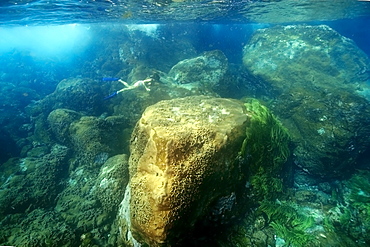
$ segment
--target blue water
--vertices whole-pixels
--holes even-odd
[[[140,30],[150,37],[155,37],[163,47],[184,40],[192,45],[194,49],[186,58],[205,51],[220,49],[232,64],[241,64],[243,47],[257,29],[281,25],[306,23],[314,25],[325,24],[331,27],[342,35],[353,40],[361,50],[370,56],[370,2],[350,1],[312,1],[262,1],[240,0],[202,1],[172,1],[168,0],[146,1],[119,1],[115,0],[95,1],[36,1],[26,0],[24,1],[2,1],[0,7],[0,79],[2,96],[0,100],[0,118],[2,127],[0,139],[3,149],[0,160],[4,161],[19,154],[20,149],[16,144],[18,137],[12,138],[14,127],[10,128],[6,125],[14,119],[19,119],[19,124],[27,124],[29,116],[24,112],[26,106],[43,98],[54,91],[60,81],[67,78],[89,78],[99,80],[104,77],[115,77],[122,69],[120,65],[111,67],[103,71],[102,67],[107,60],[118,61],[119,54],[102,54],[130,39],[130,32]],[[154,55],[171,56],[171,50],[144,51],[131,51],[133,59],[145,59],[156,64]],[[167,73],[176,61],[166,63],[162,63],[156,68]],[[134,41],[144,43],[151,41],[143,39]]]
[[[40,102],[47,98],[61,85],[66,87],[74,85],[64,85],[61,81],[67,79],[96,82],[102,92],[91,105],[80,98],[80,113],[85,116],[89,115],[94,107],[99,108],[95,117],[103,119],[113,112],[120,84],[118,78],[128,79],[133,68],[142,66],[166,73],[180,60],[194,57],[207,51],[220,50],[226,55],[230,69],[242,67],[242,50],[256,30],[281,25],[307,24],[312,25],[326,24],[342,35],[352,40],[370,58],[370,1],[342,0],[338,1],[294,0],[269,1],[259,0],[119,0],[62,0],[58,1],[36,0],[13,0],[0,2],[0,168],[9,160],[28,157],[33,149],[38,151],[51,143],[45,144],[50,136],[41,136],[42,129],[49,131],[50,126],[40,126],[42,117],[46,122],[49,112],[38,107]],[[229,91],[225,96],[239,99],[244,96],[238,87]],[[108,153],[103,150],[101,155],[95,160],[95,165],[102,165],[108,158]],[[359,162],[369,168],[367,152],[364,157],[360,157]],[[39,207],[31,203],[22,211],[32,210]],[[64,174],[62,186],[73,181]],[[130,127],[134,127],[134,120],[125,119]],[[247,78],[249,74],[238,74],[239,78]],[[47,110],[60,108],[58,103]],[[85,97],[89,92],[81,92],[81,98]],[[2,179],[12,172],[0,175]],[[368,72],[368,67],[358,73]],[[8,242],[0,237],[0,243]],[[82,243],[77,236],[75,242]],[[135,107],[134,103],[126,108]],[[129,150],[127,146],[121,149]],[[71,167],[75,165],[71,160]],[[261,98],[267,101],[272,99]]]
[[[51,1],[43,0],[27,0],[2,1],[0,7],[0,24],[20,24],[24,25],[37,24],[94,23],[108,22],[145,23],[161,22],[165,23],[177,21],[235,22],[241,23],[250,22],[266,22],[270,23],[296,21],[309,21],[333,19],[345,19],[368,15],[369,7],[366,1],[345,0],[333,1],[326,0],[320,1],[301,1],[289,0],[277,1],[255,0],[161,0],[144,0],[140,1],[128,0],[82,0],[78,1],[64,0]]]
[[[122,68],[118,66],[111,67],[102,72],[102,67],[107,60],[118,61],[118,54],[103,54],[107,47],[118,46],[130,38],[130,32],[141,30],[150,37],[154,37],[164,46],[184,40],[190,43],[194,49],[188,57],[206,51],[220,49],[232,64],[241,64],[242,48],[257,29],[281,25],[305,23],[315,25],[325,23],[344,36],[354,40],[358,47],[370,56],[370,2],[362,1],[274,1],[231,0],[209,1],[172,1],[168,0],[146,1],[113,0],[95,1],[62,1],[27,0],[23,1],[2,1],[0,5],[0,78],[2,96],[0,100],[0,117],[2,128],[1,144],[10,143],[2,153],[2,161],[17,155],[20,151],[12,137],[14,129],[7,129],[7,123],[19,118],[20,124],[26,124],[29,117],[25,112],[25,107],[31,103],[42,99],[47,95],[53,92],[60,81],[67,78],[89,78],[99,80],[103,77],[116,77]],[[155,56],[164,52],[163,56],[171,56],[171,51],[131,51],[133,59],[146,59],[155,64]],[[157,69],[167,72],[176,61],[160,64]],[[144,39],[134,42],[150,42]]]

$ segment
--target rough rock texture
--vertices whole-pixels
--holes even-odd
[[[47,120],[50,127],[56,139],[61,143],[66,144],[70,144],[71,139],[70,141],[69,128],[71,123],[81,118],[82,114],[79,113],[68,109],[58,109],[54,110],[48,115]]]
[[[26,214],[19,223],[19,228],[8,229],[11,234],[11,236],[8,241],[9,245],[20,246],[38,247],[41,246],[59,246],[63,247],[74,246],[78,246],[79,241],[73,228],[72,228],[61,218],[59,214],[54,211],[48,211],[41,209],[35,209],[30,213]]]
[[[366,98],[368,90],[367,81],[369,77],[369,61],[366,55],[349,39],[342,36],[327,26],[314,26],[299,25],[295,26],[276,27],[258,30],[243,50],[243,62],[248,70],[258,82],[263,82],[269,89],[274,100],[269,107],[279,116],[290,131],[297,146],[294,152],[296,164],[306,172],[326,178],[343,176],[346,171],[353,169],[358,156],[365,151],[369,144],[370,126],[370,111],[368,106],[370,98]]]
[[[329,27],[324,25],[317,26],[299,25],[291,25],[258,30],[243,50],[243,62],[253,74],[261,77],[272,84],[273,88],[279,91],[284,90],[287,86],[292,87],[302,87],[303,82],[305,90],[313,90],[317,87],[327,87],[334,86],[344,88],[366,87],[365,83],[370,74],[369,67],[369,61],[364,52],[359,49],[353,41],[341,35]]]
[[[122,130],[126,125],[126,121],[118,117],[110,117],[103,119],[90,116],[83,116],[78,120],[71,123],[69,127],[69,134],[68,138],[70,139],[76,153],[82,163],[89,163],[94,164],[94,166],[100,167],[106,160],[110,156],[117,153],[122,150],[123,143],[122,136],[123,135]]]
[[[0,182],[1,183],[0,192],[0,221],[9,214],[22,213],[34,208],[36,204],[40,208],[45,207],[45,208],[53,206],[55,198],[62,188],[60,181],[66,176],[66,170],[68,169],[67,160],[69,156],[69,150],[67,147],[56,144],[52,148],[50,152],[38,158],[28,157],[21,159],[12,159],[0,167],[2,176]]]
[[[102,116],[109,111],[107,104],[103,104],[104,98],[109,91],[109,85],[90,79],[72,78],[74,79],[65,79],[60,82],[54,92],[48,95],[40,101],[36,101],[26,107],[27,114],[31,116],[31,123],[34,129],[32,138],[37,139],[39,142],[50,143],[54,142],[51,132],[47,131],[50,127],[53,127],[52,131],[54,131],[53,136],[59,138],[58,141],[63,143],[68,140],[63,140],[60,135],[65,133],[67,123],[61,124],[64,126],[57,126],[58,122],[63,118],[70,122],[76,116],[72,116],[72,112],[75,111],[75,115],[82,114],[80,115]],[[58,109],[64,109],[61,111],[59,110],[55,112],[50,116],[49,115],[52,111]],[[53,122],[57,125],[49,126]],[[51,119],[47,120],[48,116]]]
[[[68,168],[69,148],[57,144],[52,147],[50,151],[40,157],[28,157],[20,159],[16,158],[12,159],[0,166],[0,171],[1,175],[0,182],[0,239],[1,245],[34,246],[72,246],[75,238],[73,233],[60,218],[53,213],[46,213],[49,209],[54,207],[55,203],[55,199],[63,189],[63,182],[67,175]]]
[[[60,82],[57,86],[54,92],[46,97],[36,104],[32,106],[31,113],[33,114],[37,113],[44,112],[48,113],[55,109],[59,108],[63,108],[72,110],[80,112],[84,112],[93,115],[99,115],[103,113],[106,109],[104,104],[100,104],[103,102],[103,98],[106,96],[107,92],[105,92],[106,85],[96,81],[89,79],[65,79]]]
[[[107,160],[101,168],[100,172],[96,180],[96,194],[99,199],[101,203],[103,208],[107,211],[116,211],[120,203],[123,199],[124,195],[124,190],[122,190],[122,187],[126,187],[129,179],[128,168],[128,156],[124,154],[120,154],[112,157]]]
[[[227,195],[240,180],[240,170],[239,163],[235,161],[245,136],[245,130],[248,117],[245,113],[245,107],[239,101],[226,99],[196,96],[160,102],[147,108],[133,131],[131,147],[131,154],[129,162],[131,179],[129,185],[131,192],[131,200],[129,209],[121,209],[121,218],[126,220],[121,226],[122,233],[124,238],[133,236],[137,241],[155,246],[160,245],[173,245],[183,238],[199,218],[205,215],[211,203],[222,196]],[[126,223],[130,229],[123,229]],[[130,212],[128,217],[125,213]]]
[[[112,151],[109,146],[109,143],[104,134],[103,134],[106,129],[104,120],[93,117],[82,117],[81,119],[72,123],[69,128],[70,136],[74,148],[80,157],[86,161],[84,162],[98,163],[98,165],[102,165],[106,159],[101,162],[98,156],[105,153],[107,157]]]
[[[155,36],[156,32],[148,33],[138,30],[132,30],[128,32],[129,36],[122,39],[124,41],[119,46],[119,59],[126,65],[119,68],[124,68],[127,66],[139,65],[140,66],[145,66],[149,68],[154,68],[158,70],[167,71],[176,63],[180,60],[188,58],[196,55],[196,50],[190,42],[184,37],[176,39],[163,39]],[[118,68],[113,64],[113,70]],[[161,27],[162,30],[167,29],[166,27]],[[151,51],[149,52],[142,52],[144,51]],[[115,47],[111,49],[118,48]],[[164,31],[168,32],[169,30]]]
[[[180,84],[197,84],[209,86],[214,86],[218,84],[226,72],[227,70],[228,62],[226,57],[219,49],[214,51],[206,52],[199,56],[194,58],[182,60],[171,68],[168,75],[175,83]]]
[[[218,96],[209,86],[195,83],[179,85],[174,83],[172,79],[163,73],[159,81],[154,80],[149,87],[151,89],[149,92],[142,88],[127,91],[110,100],[107,104],[111,104],[115,115],[119,115],[129,120],[129,123],[133,126],[135,126],[136,122],[140,119],[141,115],[147,107],[152,105],[162,100],[167,100],[171,99],[197,95]],[[122,89],[118,87],[111,90],[112,91]]]

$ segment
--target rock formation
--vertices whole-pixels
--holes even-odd
[[[243,61],[247,69],[255,78],[259,82],[263,81],[266,87],[270,88],[273,99],[270,103],[270,107],[282,120],[285,125],[291,132],[293,140],[297,145],[294,151],[295,162],[304,172],[327,178],[343,176],[347,171],[354,168],[359,155],[365,151],[370,142],[368,137],[370,133],[370,113],[367,81],[369,77],[369,58],[357,47],[353,41],[340,35],[328,26],[291,25],[283,27],[280,26],[258,30],[244,48],[243,53]]]
[[[195,85],[198,87],[211,87],[217,85],[225,74],[227,70],[228,64],[227,58],[222,52],[218,50],[213,51],[205,52],[201,55],[194,58],[182,60],[171,68],[168,75],[174,82],[181,85],[185,87],[191,87]]]
[[[131,193],[131,201],[128,209],[121,209],[122,212],[129,210],[128,231],[140,242],[144,242],[154,246],[162,244],[172,244],[184,237],[184,233],[192,227],[198,219],[206,214],[210,204],[220,197],[229,194],[240,179],[240,168],[235,160],[241,147],[245,134],[246,123],[248,119],[243,104],[235,100],[196,96],[160,102],[147,108],[133,132],[131,143],[131,154],[129,162],[131,179],[129,185]],[[126,218],[123,212],[120,217]],[[122,207],[128,207],[123,203]]]
[[[282,177],[278,178],[289,153],[285,131],[268,110],[255,100],[244,104],[237,100],[199,96],[192,96],[166,101],[162,101],[147,108],[134,129],[131,140],[131,154],[129,161],[130,181],[119,212],[121,234],[127,245],[148,244],[152,246],[181,246],[183,240],[189,237],[198,221],[204,220],[205,216],[220,214],[225,217],[225,211],[232,211],[234,219],[238,212],[233,208],[241,199],[238,190],[245,194],[247,182],[250,191],[255,185],[261,187],[252,189],[247,200],[253,197],[257,200],[268,198],[282,190]],[[238,203],[245,205],[249,203]]]

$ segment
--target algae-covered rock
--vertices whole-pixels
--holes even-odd
[[[107,85],[100,82],[89,79],[74,78],[72,79],[65,79],[60,82],[54,92],[39,101],[34,102],[26,107],[26,112],[31,116],[31,123],[34,129],[32,139],[42,142],[52,144],[55,142],[55,138],[59,142],[65,145],[69,145],[70,140],[66,134],[69,123],[74,119],[78,118],[77,115],[85,115],[100,116],[108,110],[108,104],[103,104],[104,100],[103,100],[109,90]],[[50,114],[54,110],[58,110]],[[60,122],[63,120],[67,122]]]
[[[124,140],[122,140],[123,131],[127,122],[118,117],[111,117],[104,119],[89,116],[85,116],[71,123],[69,127],[69,137],[76,153],[79,158],[82,159],[81,162],[94,164],[100,167],[107,159],[108,157],[121,151]]]
[[[122,92],[116,97],[106,101],[106,104],[111,106],[114,112],[113,115],[118,115],[127,120],[129,127],[133,128],[138,120],[139,120],[146,107],[150,106],[162,100],[166,100],[198,95],[204,95],[217,97],[219,95],[206,85],[193,84],[189,87],[183,87],[180,85],[173,83],[172,79],[162,72],[151,74],[152,81],[149,86],[150,91],[147,91],[143,88],[139,88]],[[123,87],[114,87],[111,91],[120,90]],[[140,77],[141,80],[146,77]]]
[[[119,59],[123,62],[124,66],[121,65],[121,69],[127,66],[136,66],[136,65],[149,67],[164,71],[168,71],[173,65],[179,61],[196,55],[196,50],[192,43],[188,38],[188,32],[183,29],[181,33],[176,34],[177,39],[170,38],[168,37],[173,37],[173,25],[160,25],[150,30],[141,29],[140,25],[129,25],[124,27],[120,26],[119,29],[128,28],[127,33],[120,32],[119,35],[122,41],[120,42],[118,51]],[[115,52],[116,47],[112,47],[107,56],[111,57],[111,54]],[[111,42],[106,45],[109,45],[113,42]],[[102,43],[105,40],[104,37]]]
[[[6,243],[13,246],[27,246],[31,247],[48,246],[58,246],[62,247],[77,246],[78,244],[78,238],[75,233],[73,229],[65,223],[63,219],[57,213],[53,211],[46,211],[41,209],[37,209],[26,215],[26,217],[19,222],[18,228],[14,228],[9,230],[9,237]]]
[[[28,157],[20,159],[12,159],[0,167],[1,176],[0,183],[0,241],[1,245],[22,246],[72,246],[76,244],[76,239],[74,233],[52,209],[55,205],[55,200],[59,193],[63,190],[64,180],[67,174],[68,168],[69,148],[59,145],[54,145],[50,152],[41,157]]]
[[[51,94],[47,97],[52,97],[54,100],[54,104],[58,108],[66,108],[71,110],[80,111],[86,112],[93,115],[96,114],[96,115],[100,114],[104,109],[104,104],[101,104],[105,94],[104,90],[104,86],[99,82],[89,79],[78,79],[75,78],[71,79],[66,79],[61,81],[57,86],[56,90]]]
[[[71,123],[81,118],[82,114],[79,113],[68,109],[56,109],[51,112],[48,117],[47,120],[54,135],[57,140],[61,143],[65,144],[69,144],[70,142],[69,128]]]
[[[359,155],[364,152],[370,143],[370,111],[368,106],[369,102],[362,94],[368,90],[367,81],[369,77],[369,61],[366,55],[357,47],[353,41],[342,36],[327,26],[316,26],[298,25],[294,26],[276,27],[258,30],[244,48],[243,53],[243,61],[247,69],[256,80],[265,84],[269,89],[274,100],[271,104],[271,108],[282,120],[291,133],[293,140],[297,145],[294,151],[295,163],[306,172],[326,178],[343,176],[345,172],[353,168]]]
[[[203,97],[188,97],[184,98],[160,102],[147,108],[132,134],[131,153],[129,162],[131,179],[129,186],[131,194],[131,200],[129,208],[130,214],[126,222],[129,226],[128,233],[131,234],[141,242],[145,242],[154,246],[161,244],[174,244],[186,235],[198,218],[206,214],[210,204],[221,196],[228,194],[240,179],[240,168],[235,161],[244,138],[247,118],[243,104],[234,100]],[[127,229],[123,233],[125,239]],[[121,218],[126,217],[121,213]]]
[[[370,171],[366,170],[359,170],[348,180],[343,182],[344,190],[339,192],[343,193],[344,204],[331,208],[328,217],[329,222],[338,230],[341,231],[346,232],[348,236],[354,239],[363,246],[370,244],[370,237],[368,233],[370,230]]]
[[[180,84],[190,84],[189,86],[199,85],[204,87],[205,86],[211,87],[217,85],[225,74],[227,70],[228,62],[226,57],[219,49],[214,51],[206,52],[199,56],[194,58],[182,60],[171,68],[168,75],[175,83]]]
[[[97,195],[96,181],[98,174],[97,169],[91,169],[90,164],[80,164],[75,170],[70,172],[68,179],[66,182],[66,187],[58,196],[56,205],[54,209],[60,216],[66,224],[72,228],[78,238],[85,246],[104,246],[108,234],[113,220],[114,215],[111,214],[111,210],[107,211],[105,209],[102,205]]]
[[[280,190],[282,186],[282,164],[286,161],[289,151],[278,149],[274,143],[265,147],[272,138],[285,148],[287,138],[279,139],[284,135],[279,132],[280,125],[275,126],[275,118],[271,119],[271,113],[256,102],[244,104],[236,100],[198,96],[188,97],[160,102],[147,108],[134,129],[131,140],[131,155],[129,160],[130,180],[119,214],[122,237],[129,246],[145,243],[151,246],[166,246],[184,244],[190,244],[195,225],[204,220],[211,224],[226,223],[227,219],[235,218],[238,214],[237,210],[245,210],[246,204],[241,201],[253,197],[257,200],[276,192],[275,188],[262,192],[253,186],[261,185],[268,186],[273,183],[250,184],[247,180],[253,179],[253,175],[265,175],[262,179],[279,180]],[[263,133],[269,133],[267,141],[259,142],[258,133],[264,137]],[[244,209],[236,209],[234,204],[239,204]],[[241,200],[246,191],[251,193]],[[260,148],[261,152],[249,151]],[[277,161],[269,163],[273,157]],[[265,170],[266,174],[262,173],[260,168]],[[223,219],[214,221],[219,216]],[[248,156],[255,156],[251,160]],[[249,127],[256,130],[248,130]]]
[[[250,117],[246,130],[246,137],[243,143],[241,150],[242,157],[246,160],[247,166],[243,169],[249,179],[248,182],[252,187],[252,198],[257,201],[268,200],[274,200],[283,192],[283,188],[290,182],[291,166],[287,162],[290,156],[290,136],[287,131],[271,112],[256,99],[246,99],[245,107]]]
[[[369,65],[369,61],[365,53],[359,49],[352,40],[342,36],[328,26],[291,25],[289,26],[278,26],[271,28],[257,30],[247,45],[243,48],[243,62],[254,75],[261,77],[273,86],[277,91],[284,91],[286,87],[299,87],[303,89],[313,90],[316,87],[329,87],[333,86],[343,88],[347,86],[351,88],[364,87],[369,76],[370,71],[367,69]]]
[[[80,120],[72,123],[69,130],[70,132],[71,139],[74,149],[79,156],[81,158],[87,163],[98,163],[98,165],[102,165],[108,157],[108,155],[111,151],[108,145],[108,141],[104,141],[105,135],[104,120],[93,117],[82,117]],[[103,154],[106,153],[106,159],[100,162],[99,158],[99,154]]]
[[[42,112],[48,114],[53,110],[60,108],[68,109],[79,112],[83,112],[92,115],[99,115],[106,111],[106,105],[102,104],[103,100],[106,95],[106,91],[103,89],[108,86],[100,82],[89,79],[73,78],[71,79],[65,79],[60,82],[57,86],[54,92],[50,94],[40,101],[33,105],[29,109],[30,113],[34,115],[42,113]]]
[[[124,190],[121,189],[126,186],[129,180],[128,167],[128,156],[124,154],[120,154],[112,157],[107,160],[101,168],[98,176],[96,180],[96,194],[99,199],[101,203],[103,208],[107,211],[116,211],[120,203],[123,199],[124,195]]]
[[[54,145],[50,152],[39,158],[28,157],[21,159],[13,159],[1,167],[3,176],[1,180],[2,183],[0,193],[0,220],[8,214],[23,213],[36,207],[43,208],[47,208],[53,206],[55,202],[55,198],[62,189],[63,188],[61,182],[66,175],[68,168],[67,160],[69,157],[69,150],[67,147],[59,145]]]

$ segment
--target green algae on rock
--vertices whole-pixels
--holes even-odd
[[[110,158],[103,164],[101,164],[100,172],[95,169],[91,169],[91,164],[87,163],[81,162],[77,168],[70,168],[70,173],[69,178],[63,191],[59,194],[57,202],[54,209],[63,220],[67,224],[74,229],[75,234],[77,235],[82,246],[105,246],[108,242],[112,242],[116,245],[117,226],[114,221],[116,212],[123,197],[124,191],[121,190],[121,186],[125,186],[128,181],[128,176],[127,155],[121,154]]]
[[[353,238],[358,240],[361,244],[370,244],[370,236],[367,234],[370,230],[370,171],[366,170],[358,170],[350,179],[344,182],[347,189],[344,194],[344,202],[343,207],[345,210],[340,210],[340,216],[338,221],[333,223],[340,223],[335,225],[338,229],[344,232],[347,232],[349,236]]]
[[[71,230],[59,217],[55,212],[48,211],[55,206],[55,199],[63,189],[63,181],[67,177],[68,169],[68,160],[70,156],[70,151],[67,147],[55,144],[48,153],[40,157],[27,157],[20,159],[12,159],[0,167],[0,171],[2,175],[0,191],[0,220],[2,226],[0,230],[1,242],[8,245],[29,246],[42,246],[44,241],[48,241],[50,245],[69,246],[74,243],[76,239],[74,234]]]
[[[351,88],[364,87],[370,73],[366,69],[369,65],[369,61],[365,53],[359,49],[352,40],[342,36],[328,26],[291,25],[289,26],[279,26],[257,30],[247,45],[243,48],[243,62],[254,75],[260,76],[269,83],[277,90],[282,91],[287,87],[302,87],[313,90],[316,87],[328,86],[326,87],[334,86],[344,88],[348,87]]]
[[[38,205],[40,207],[49,207],[54,205],[54,200],[58,193],[62,190],[61,181],[67,174],[67,163],[69,156],[69,148],[57,144],[53,146],[51,151],[41,157],[28,157],[21,159],[14,159],[10,160],[5,164],[1,166],[1,172],[5,175],[2,179],[2,186],[0,192],[0,217],[1,219],[8,214],[23,213],[34,205]]]
[[[73,147],[78,157],[82,162],[94,164],[95,163],[99,166],[106,161],[101,162],[97,159],[99,154],[106,153],[112,155],[112,150],[110,144],[109,135],[110,131],[107,131],[105,124],[105,120],[90,116],[85,116],[80,119],[72,123],[69,128],[69,133]]]
[[[100,201],[102,206],[106,211],[111,212],[116,212],[120,203],[123,199],[124,195],[124,190],[122,190],[122,187],[126,187],[129,179],[128,164],[128,156],[124,154],[119,154],[121,155],[116,155],[108,159],[101,168],[98,176],[96,180],[96,193],[97,197]]]
[[[68,135],[68,125],[81,116],[88,114],[94,116],[99,116],[109,110],[107,105],[101,104],[105,95],[104,88],[108,89],[107,85],[100,85],[97,81],[89,79],[73,78],[60,81],[55,91],[41,100],[29,105],[26,110],[31,117],[31,120],[34,127],[33,137],[31,138],[41,142],[53,144],[56,138],[58,142],[67,145],[71,141]],[[48,131],[50,127],[52,131]]]
[[[174,244],[183,239],[198,219],[206,214],[210,204],[220,197],[231,193],[235,184],[240,180],[239,166],[235,161],[244,137],[247,116],[243,104],[235,100],[195,96],[160,102],[147,108],[132,134],[132,138],[130,162],[130,181],[129,185],[131,193],[129,229],[122,229],[124,239],[129,231],[139,242],[153,245]],[[123,221],[124,216],[120,215]]]
[[[82,114],[68,109],[61,109],[59,108],[54,110],[48,115],[47,120],[53,134],[57,141],[65,145],[69,144],[70,146],[71,142],[69,132],[69,128],[72,122],[76,121],[82,117]]]
[[[340,177],[346,172],[353,168],[359,155],[365,151],[370,142],[369,138],[370,132],[370,111],[368,106],[369,102],[360,92],[368,89],[367,81],[369,77],[369,59],[351,40],[342,36],[327,26],[289,25],[291,26],[280,26],[258,30],[244,48],[243,53],[243,62],[249,72],[258,80],[262,80],[269,89],[274,99],[269,106],[290,131],[293,141],[297,144],[294,151],[295,163],[305,172],[327,178]]]
[[[63,247],[78,246],[78,238],[73,228],[72,228],[61,218],[59,214],[54,211],[52,211],[41,209],[35,209],[24,217],[19,223],[19,228],[14,229],[10,230],[11,234],[8,241],[9,245],[16,246],[27,246],[31,247],[50,246],[58,246]]]
[[[279,191],[276,187],[270,190],[259,192],[258,183],[246,188],[247,180],[254,176],[263,175],[268,179],[277,180],[281,191],[283,184],[283,166],[289,155],[287,135],[285,131],[268,110],[255,101],[246,105],[236,100],[198,96],[194,96],[160,102],[147,108],[133,131],[131,142],[131,154],[129,163],[131,176],[119,214],[122,239],[127,245],[146,244],[153,246],[163,246],[180,244],[189,240],[198,221],[203,220],[209,215],[219,211],[225,217],[222,209],[212,210],[216,205],[224,206],[228,202],[233,215],[238,215],[237,210],[246,210],[244,206],[235,210],[235,200],[241,202],[240,196],[248,191],[255,201],[265,197],[273,198],[271,194]],[[264,137],[263,133],[268,133],[268,139],[254,146],[253,138],[258,139],[258,133]],[[277,146],[268,142],[281,142],[282,146]],[[263,158],[269,150],[269,158]],[[266,174],[262,173],[260,168],[266,170]],[[252,155],[253,159],[248,159],[248,155]],[[255,131],[249,130],[256,127]]]
[[[290,177],[285,177],[290,170],[286,163],[290,155],[290,137],[287,130],[282,125],[265,106],[261,105],[257,99],[246,99],[245,107],[250,117],[246,130],[246,136],[241,151],[242,156],[246,158],[248,165],[245,169],[247,174],[250,174],[250,182],[253,188],[253,192],[256,196],[258,201],[267,200],[272,200],[283,192],[284,182],[286,185]]]
[[[53,110],[60,108],[63,108],[80,112],[83,112],[88,114],[97,116],[102,114],[103,112],[107,110],[106,105],[102,104],[98,104],[98,102],[102,102],[105,95],[104,89],[108,86],[102,83],[89,79],[73,78],[71,79],[65,79],[59,82],[55,90],[52,94],[48,95],[37,104],[32,107],[31,112],[33,114],[39,114],[42,112],[49,114]]]

